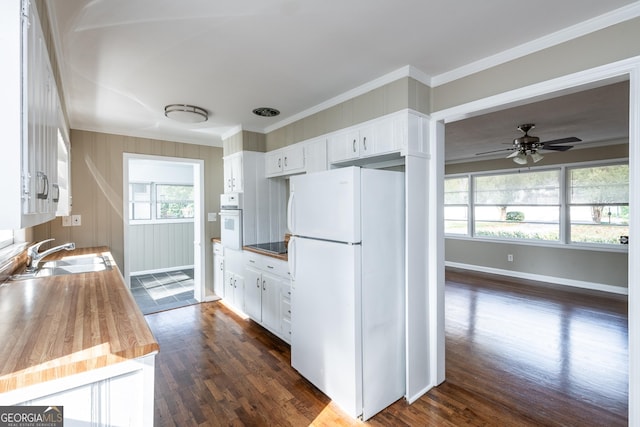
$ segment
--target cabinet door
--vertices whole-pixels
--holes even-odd
[[[359,149],[359,156],[367,156],[375,154],[375,139],[376,141],[375,126],[373,125],[362,126],[358,131]]]
[[[334,163],[351,159],[356,158],[359,156],[360,147],[358,131],[352,131],[348,132],[342,132],[335,134],[328,139],[328,155],[329,163]]]
[[[265,167],[267,176],[276,176],[282,173],[283,169],[282,154],[279,150],[275,152],[266,154],[265,159],[266,162]]]
[[[327,144],[325,138],[318,138],[306,144],[304,148],[305,152],[305,169],[306,173],[310,173],[327,170]]]
[[[244,312],[257,322],[261,323],[263,319],[262,318],[262,275],[259,271],[249,267],[246,267],[245,272],[246,286],[244,290]]]
[[[231,172],[232,188],[232,192],[243,192],[244,188],[243,175],[243,162],[242,153],[233,157],[232,156],[231,165],[232,174]]]
[[[375,154],[383,154],[400,150],[401,146],[402,135],[399,129],[403,122],[401,117],[388,117],[380,120],[376,123],[374,131],[375,135],[375,144],[374,148]]]
[[[289,173],[300,171],[300,172],[304,171],[305,162],[304,161],[304,151],[302,145],[297,145],[295,146],[283,151],[282,156],[282,163],[284,172],[291,172]]]
[[[235,287],[234,282],[235,275],[229,271],[224,271],[224,293],[223,298],[229,303],[233,305],[234,301],[234,291]]]
[[[262,301],[263,313],[262,320],[265,326],[277,333],[280,334],[281,330],[280,313],[280,283],[281,279],[276,276],[267,273],[263,273],[262,278]]]
[[[214,285],[214,292],[217,296],[222,297],[224,296],[224,259],[222,255],[214,254],[214,270],[213,274],[214,282],[213,287]]]
[[[224,189],[224,192],[227,193],[233,192],[232,169],[232,159],[226,157],[223,162]]]

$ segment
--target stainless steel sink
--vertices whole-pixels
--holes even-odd
[[[107,271],[113,269],[109,257],[95,255],[79,256],[68,257],[58,260],[45,262],[36,270],[32,272],[27,271],[10,276],[10,280],[22,280],[45,277],[94,272]]]

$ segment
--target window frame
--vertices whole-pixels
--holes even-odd
[[[574,169],[622,164],[629,164],[629,158],[612,159],[538,166],[532,166],[524,168],[494,170],[488,171],[479,171],[445,174],[444,179],[464,177],[468,177],[469,181],[468,212],[468,234],[458,234],[444,233],[445,239],[450,239],[497,242],[512,244],[519,244],[531,246],[561,247],[608,252],[628,252],[628,245],[604,243],[572,242],[570,236],[570,224],[569,183],[568,177],[570,169]],[[481,176],[511,174],[520,171],[541,171],[559,168],[559,189],[560,193],[559,208],[559,240],[555,241],[483,236],[477,236],[475,230],[475,199],[474,176]],[[444,214],[443,216],[443,233],[444,231]]]
[[[132,199],[134,194],[130,187],[128,204],[129,208],[129,212],[127,212],[127,216],[129,219],[129,224],[134,225],[156,224],[171,223],[186,223],[195,221],[195,212],[193,217],[181,218],[159,218],[157,210],[158,208],[158,204],[164,202],[157,199],[157,186],[185,186],[194,187],[194,197],[193,202],[195,205],[195,185],[182,183],[168,182],[136,181],[131,181],[127,184],[131,186],[137,184],[149,185],[149,193],[150,201],[137,202],[140,203],[149,203],[150,207],[150,219],[132,219],[130,218],[133,201]]]

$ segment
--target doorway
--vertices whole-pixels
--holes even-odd
[[[636,164],[640,156],[640,126],[638,114],[640,103],[640,86],[638,82],[640,64],[636,58],[545,82],[434,113],[431,124],[432,146],[439,155],[434,158],[435,166],[443,167],[444,163],[443,153],[445,144],[444,131],[445,123],[451,122],[498,109],[508,105],[521,105],[534,99],[540,99],[562,91],[572,91],[581,86],[599,86],[604,80],[618,78],[628,78],[630,83],[629,100],[630,115],[629,126],[629,193],[630,223],[636,224],[640,223],[639,202],[635,195],[640,184],[640,172]],[[640,380],[637,374],[640,370],[640,360],[637,356],[640,342],[637,332],[640,327],[640,306],[636,297],[638,280],[640,276],[639,256],[632,245],[640,236],[637,227],[632,226],[630,232],[628,279],[629,381],[629,425],[635,425],[640,418],[640,409],[634,404],[640,395]],[[437,195],[442,200],[444,173],[431,182],[429,191]],[[438,364],[438,370],[444,371],[444,340],[440,340],[435,353],[442,362]],[[444,295],[444,279],[430,284],[431,290],[439,295]],[[442,227],[442,220],[436,223],[430,221],[430,231],[438,236],[438,227]],[[444,325],[442,320],[437,329],[442,332]]]
[[[204,294],[204,251],[202,247],[204,228],[203,160],[124,153],[123,159],[124,247],[124,277],[144,314],[175,308],[200,302]]]

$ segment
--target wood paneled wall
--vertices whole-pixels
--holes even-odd
[[[194,265],[194,222],[175,222],[173,223],[139,224],[129,226],[128,241],[128,248],[130,267],[130,273]]]
[[[123,153],[132,153],[204,160],[204,170],[205,212],[219,212],[219,196],[223,191],[223,173],[222,148],[101,133],[88,131],[72,130],[71,134],[72,184],[72,213],[82,215],[82,225],[77,227],[62,227],[60,217],[34,229],[34,240],[40,240],[50,237],[56,238],[57,244],[69,241],[75,242],[78,247],[109,246],[119,269],[124,270],[123,180]],[[204,272],[207,286],[212,285],[212,245],[208,244],[210,238],[220,236],[219,220],[215,222],[205,222],[205,234],[206,240],[202,243],[205,249],[206,261]]]

